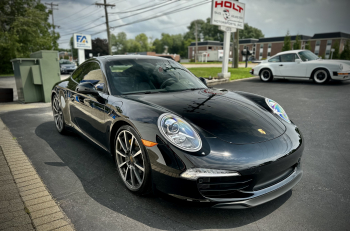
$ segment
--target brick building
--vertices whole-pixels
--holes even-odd
[[[319,56],[323,56],[327,59],[330,57],[331,49],[335,42],[339,42],[340,46],[339,52],[342,52],[345,44],[347,40],[350,40],[350,34],[339,32],[335,32],[333,33],[323,33],[315,34],[314,36],[300,35],[299,36],[301,43],[301,48],[304,49],[307,42],[310,42],[310,50]],[[278,37],[274,37],[255,39],[239,39],[239,61],[244,61],[246,57],[242,57],[241,52],[244,49],[248,48],[253,53],[253,57],[258,60],[265,59],[270,57],[282,51],[285,36]],[[223,50],[223,42],[215,41],[203,41],[198,43],[198,54],[208,51],[217,50]],[[194,58],[195,50],[195,42],[192,42],[188,48],[188,58],[190,59]],[[291,37],[291,42],[292,48],[296,38],[296,34]],[[229,56],[232,57],[231,51]],[[230,51],[233,49],[230,47]]]

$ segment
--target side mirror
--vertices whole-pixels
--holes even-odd
[[[98,93],[96,89],[92,83],[88,82],[82,82],[84,83],[80,83],[76,88],[76,92],[83,94],[99,95],[98,94]]]
[[[295,59],[295,62],[299,64],[301,63],[301,59]]]
[[[199,80],[207,86],[207,83],[205,78],[201,77],[199,77]]]

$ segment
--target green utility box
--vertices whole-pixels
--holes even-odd
[[[51,92],[52,88],[55,83],[60,81],[60,73],[58,53],[57,51],[49,51],[43,50],[30,54],[30,58],[19,58],[11,60],[13,66],[16,84],[18,95],[18,100],[25,103],[38,102],[51,102]]]

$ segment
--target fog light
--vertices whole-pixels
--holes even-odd
[[[179,175],[183,178],[185,178],[191,180],[196,180],[200,177],[221,177],[236,176],[240,176],[240,174],[238,172],[226,170],[207,169],[203,168],[194,168],[186,170],[183,174]]]

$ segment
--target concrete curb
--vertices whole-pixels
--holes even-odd
[[[30,218],[35,229],[39,231],[56,230],[75,230],[71,222],[58,205],[53,198],[42,181],[40,177],[23,151],[6,126],[0,118],[0,145],[2,148],[7,163],[19,192],[21,198],[25,206],[26,213],[29,214]]]

